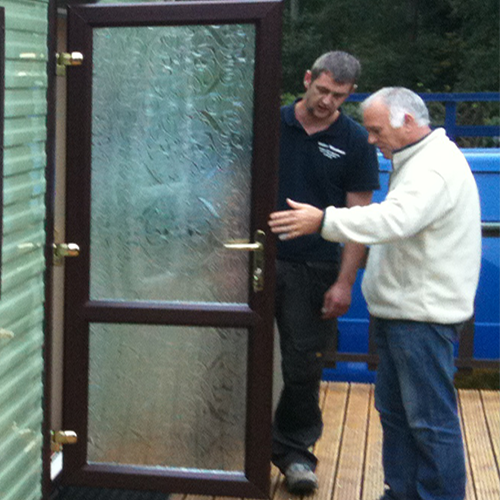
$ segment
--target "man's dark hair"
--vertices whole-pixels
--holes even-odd
[[[331,73],[335,81],[342,84],[347,83],[356,83],[361,73],[361,64],[354,56],[342,51],[332,51],[322,55],[315,61],[311,70],[312,80],[314,80],[320,76],[323,72],[327,72]]]

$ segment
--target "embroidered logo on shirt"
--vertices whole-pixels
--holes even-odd
[[[319,151],[325,156],[330,159],[338,158],[342,155],[346,155],[345,151],[342,150],[328,144],[320,142],[318,142]]]

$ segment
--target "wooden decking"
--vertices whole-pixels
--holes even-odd
[[[322,403],[325,426],[322,438],[317,444],[315,452],[319,459],[317,472],[320,483],[319,489],[313,496],[309,496],[307,500],[377,500],[383,491],[383,478],[381,466],[381,431],[378,415],[374,408],[372,385],[362,384],[333,383],[329,382],[322,385]],[[494,391],[459,390],[461,416],[465,441],[468,473],[467,500],[499,500],[500,493],[500,392]],[[273,467],[271,496],[271,500],[288,500],[292,497],[285,489],[282,476]],[[187,495],[172,495],[172,500],[206,500],[212,497],[196,497]],[[224,500],[220,497],[211,500]]]

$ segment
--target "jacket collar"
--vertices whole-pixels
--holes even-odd
[[[392,161],[394,170],[398,168],[413,156],[417,154],[422,150],[429,144],[437,140],[441,140],[442,138],[446,137],[446,131],[442,128],[438,128],[433,131],[418,141],[393,152],[393,157]]]

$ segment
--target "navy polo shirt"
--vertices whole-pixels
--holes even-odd
[[[309,136],[296,118],[293,104],[281,108],[281,129],[278,204],[278,210],[289,209],[285,198],[290,198],[298,202],[307,203],[322,209],[328,206],[346,207],[346,192],[372,191],[379,188],[378,171],[378,161],[375,147],[368,143],[368,134],[363,127],[341,112],[337,120],[327,129]],[[339,244],[325,241],[319,234],[313,234],[287,241],[278,241],[278,259],[300,262],[309,261],[335,261],[338,257]]]

